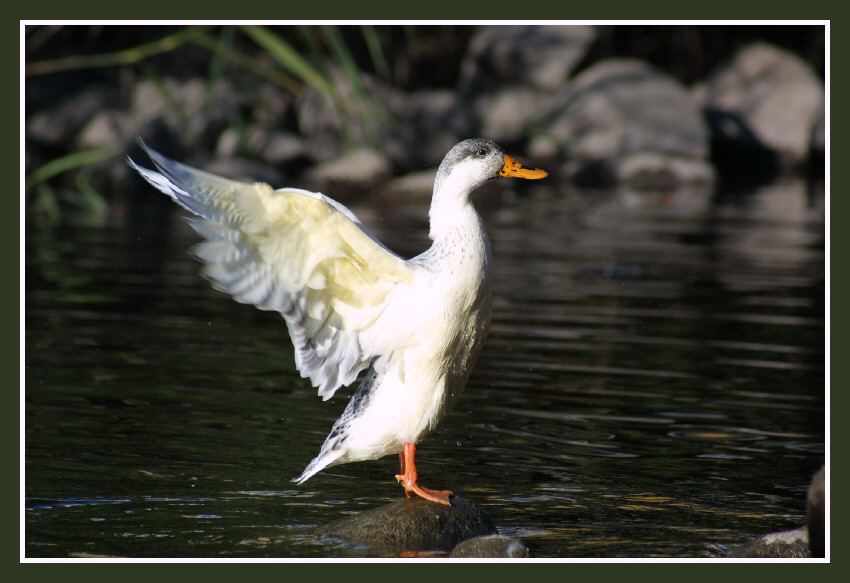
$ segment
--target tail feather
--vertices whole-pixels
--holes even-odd
[[[320,471],[329,466],[337,464],[339,459],[344,454],[344,450],[334,449],[327,451],[323,448],[319,455],[310,462],[301,475],[296,478],[292,479],[293,482],[301,484]]]

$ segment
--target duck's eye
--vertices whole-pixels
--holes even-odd
[[[482,157],[487,155],[489,153],[489,149],[485,147],[484,147],[477,149],[477,155]]]

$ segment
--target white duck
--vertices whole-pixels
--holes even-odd
[[[466,139],[447,153],[437,172],[429,215],[431,248],[407,261],[384,247],[347,207],[321,194],[293,188],[274,190],[265,183],[249,184],[226,179],[175,162],[143,145],[159,172],[149,170],[127,161],[151,184],[198,217],[190,219],[191,226],[205,239],[193,251],[206,264],[201,273],[238,301],[283,314],[294,345],[297,368],[303,377],[309,377],[325,401],[341,386],[351,384],[362,370],[369,370],[324,443],[319,454],[294,481],[301,483],[326,467],[399,453],[401,472],[396,476],[408,494],[449,505],[452,493],[420,487],[415,464],[416,444],[432,431],[457,402],[483,344],[490,320],[491,257],[489,241],[482,221],[468,198],[473,190],[496,177],[545,178],[548,173],[519,164],[489,139]]]

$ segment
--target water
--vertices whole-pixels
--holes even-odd
[[[517,198],[499,188],[477,195],[493,241],[496,270],[494,318],[489,340],[455,412],[420,446],[419,469],[424,485],[451,489],[481,507],[506,535],[521,538],[537,557],[710,557],[760,534],[802,526],[807,482],[825,458],[825,309],[824,194],[790,181],[744,195],[607,193],[573,192],[537,184]],[[395,457],[334,467],[298,487],[290,482],[314,456],[351,390],[324,404],[294,370],[291,346],[280,316],[235,303],[197,276],[198,265],[185,251],[196,240],[175,212],[167,218],[155,212],[108,227],[52,230],[29,226],[26,235],[25,405],[26,477],[24,508],[26,557],[369,557],[365,549],[309,538],[308,528],[400,498]],[[426,245],[426,208],[421,201],[380,205],[367,201],[353,208],[393,248],[409,257]]]

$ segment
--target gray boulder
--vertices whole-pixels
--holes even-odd
[[[819,121],[823,119],[825,104],[825,90],[823,82],[807,63],[792,53],[763,42],[757,42],[744,47],[731,61],[723,65],[702,85],[695,90],[695,97],[724,124],[712,123],[713,138],[717,149],[734,147],[738,149],[764,147],[776,153],[779,171],[797,169],[807,161],[812,150],[823,149],[823,142],[816,142]],[[739,130],[729,125],[728,119],[739,121],[745,129]],[[744,132],[752,132],[749,141]]]
[[[552,101],[552,95],[527,86],[508,86],[483,95],[474,101],[475,114],[479,127],[478,134],[501,144],[517,143],[525,139],[540,111],[546,109]]]
[[[275,129],[273,126],[255,125],[243,130],[231,127],[224,130],[219,137],[215,150],[216,155],[220,157],[232,157],[240,154],[276,167],[280,166],[287,167],[297,165],[303,168],[306,158],[306,151],[303,139],[295,134]]]
[[[358,96],[353,94],[351,86],[332,68],[330,76],[338,94],[338,100],[308,87],[296,102],[295,109],[299,132],[304,138],[305,150],[309,158],[317,162],[327,162],[341,156],[351,147],[368,147],[381,150],[400,170],[417,170],[440,162],[447,151],[460,140],[475,135],[475,124],[470,108],[455,91],[447,89],[423,89],[407,93],[395,88],[374,77],[365,74],[360,77],[364,94]]]
[[[459,141],[478,134],[470,105],[459,96],[457,92],[447,89],[422,89],[407,93],[388,88],[376,89],[375,93],[391,115],[392,123],[385,137],[385,146],[394,162],[403,170],[419,170],[439,164],[445,154]]]
[[[629,59],[611,59],[597,63],[577,76],[558,96],[550,109],[537,120],[534,139],[529,148],[529,156],[565,160],[560,172],[578,184],[592,186],[609,186],[620,184],[649,189],[672,189],[684,184],[705,183],[713,180],[713,169],[709,162],[709,132],[702,113],[685,88],[672,77],[642,61]]]
[[[472,104],[471,119],[477,128],[471,132],[504,145],[520,142],[526,138],[532,123],[542,109],[547,107],[554,93],[565,85],[570,74],[585,56],[596,35],[596,28],[589,26],[518,25],[514,26],[481,26],[471,40],[461,67],[457,93],[465,104]]]
[[[585,25],[561,26],[553,25],[489,25],[480,27],[471,40],[462,64],[458,87],[462,94],[478,94],[507,85],[523,85],[550,91],[560,88],[566,81],[570,73],[585,56],[590,45],[596,38],[596,28]]]
[[[335,159],[324,162],[309,168],[303,175],[304,186],[310,189],[326,190],[336,188],[363,189],[372,186],[390,176],[392,172],[391,165],[384,155],[372,149],[364,147],[354,148]]]
[[[54,147],[68,147],[73,141],[78,132],[100,113],[106,110],[117,110],[121,105],[121,96],[119,87],[104,84],[90,86],[52,106],[28,115],[26,123],[26,136],[29,140]]]

